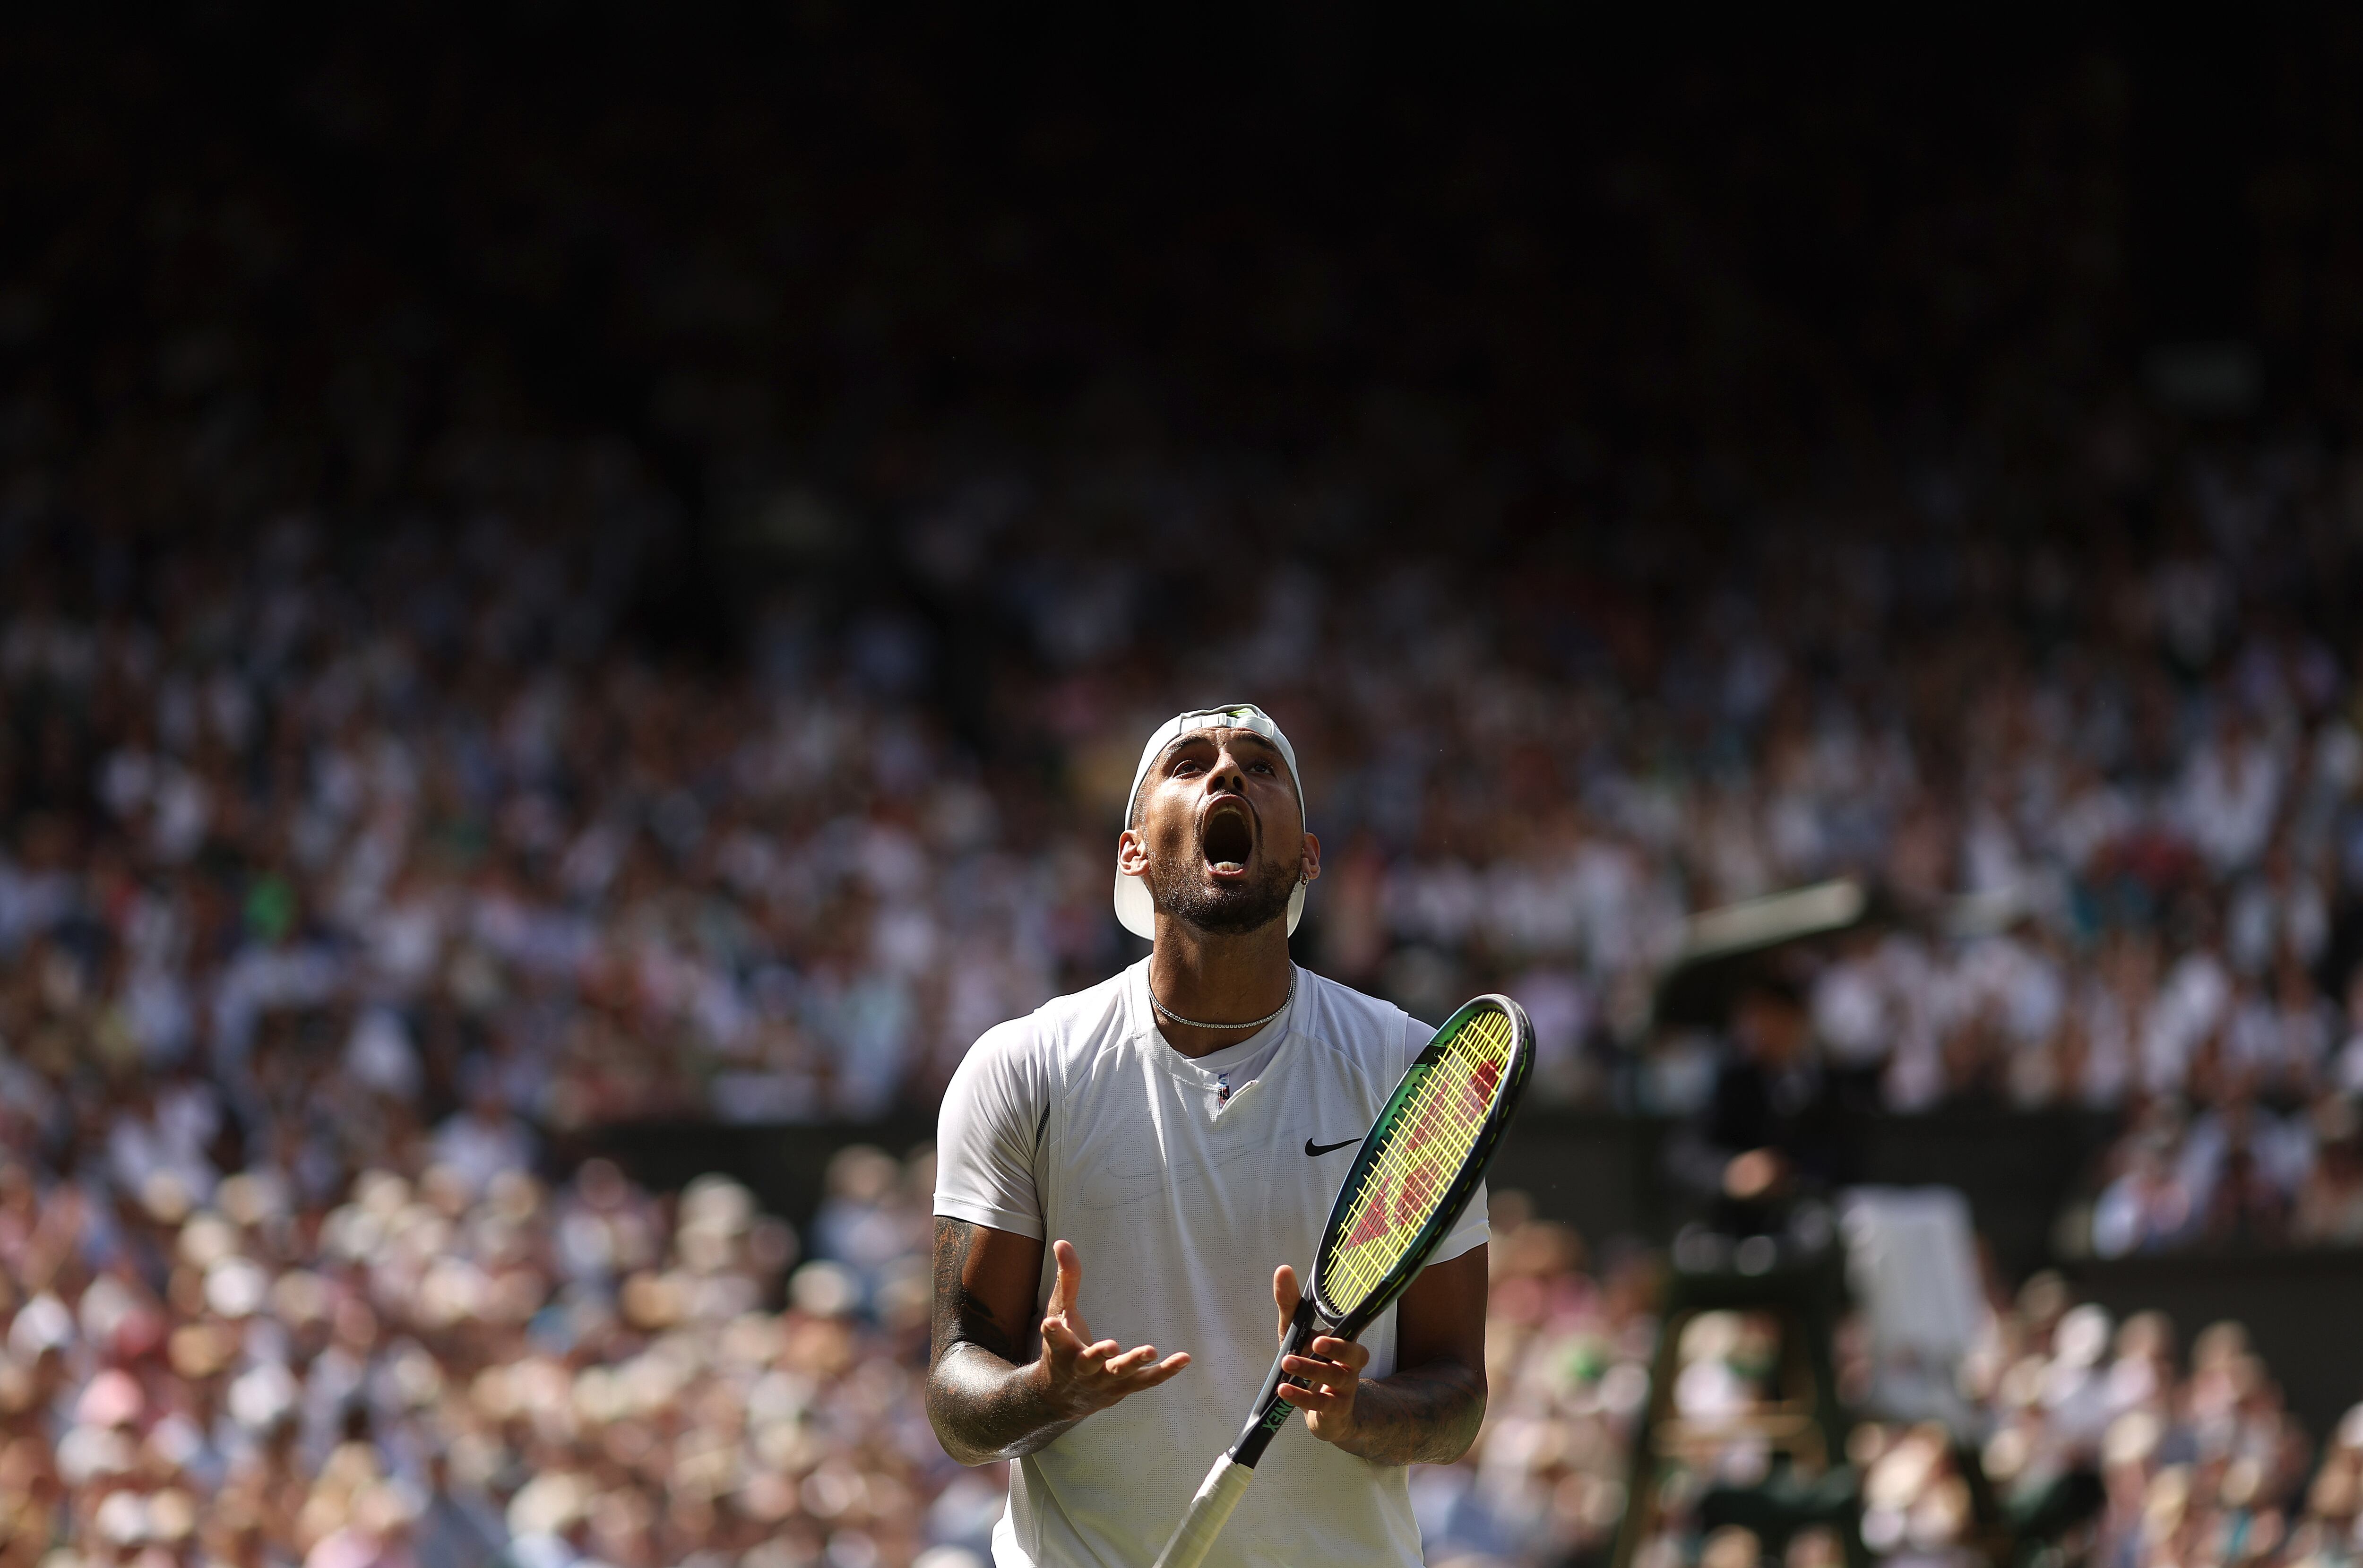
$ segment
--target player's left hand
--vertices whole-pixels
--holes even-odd
[[[1353,1340],[1321,1335],[1309,1342],[1306,1354],[1282,1358],[1282,1371],[1304,1380],[1307,1386],[1281,1384],[1280,1396],[1304,1412],[1307,1428],[1318,1440],[1334,1443],[1343,1440],[1353,1429],[1356,1398],[1360,1374],[1370,1358],[1368,1348]],[[1302,1295],[1292,1266],[1281,1265],[1273,1277],[1273,1296],[1279,1317],[1279,1335],[1284,1344]]]

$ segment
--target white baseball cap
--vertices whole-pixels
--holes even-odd
[[[1271,742],[1282,755],[1298,798],[1301,822],[1304,816],[1304,797],[1292,745],[1273,719],[1253,704],[1236,704],[1183,712],[1159,727],[1145,744],[1127,797],[1123,819],[1129,828],[1142,783],[1155,761],[1176,739],[1204,729],[1234,728],[1250,731]],[[1132,934],[1153,941],[1155,934],[1154,905],[1144,878],[1118,870],[1115,877],[1114,909],[1120,923]],[[1288,904],[1286,929],[1292,936],[1300,922],[1305,900],[1306,884],[1300,880]]]

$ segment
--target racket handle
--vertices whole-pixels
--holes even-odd
[[[1199,1568],[1246,1490],[1255,1472],[1251,1466],[1238,1464],[1227,1454],[1217,1460],[1191,1503],[1179,1527],[1155,1562],[1155,1568]]]

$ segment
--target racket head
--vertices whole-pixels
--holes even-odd
[[[1343,1338],[1352,1338],[1402,1293],[1459,1218],[1483,1177],[1523,1094],[1534,1055],[1534,1030],[1522,1006],[1507,996],[1490,993],[1470,1001],[1448,1018],[1415,1059],[1368,1133],[1333,1205],[1310,1284],[1316,1308]]]

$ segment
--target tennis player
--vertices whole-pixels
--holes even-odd
[[[1215,1455],[1230,1445],[1274,1355],[1275,1312],[1286,1321],[1352,1153],[1431,1031],[1398,1008],[1294,967],[1286,947],[1320,863],[1290,740],[1259,707],[1242,705],[1182,714],[1155,731],[1141,753],[1116,850],[1115,913],[1153,951],[1114,978],[986,1032],[956,1073],[940,1111],[929,1416],[946,1451],[964,1464],[1012,1458],[1010,1504],[993,1538],[999,1568],[1152,1563]],[[1304,1568],[1421,1562],[1405,1466],[1457,1460],[1474,1440],[1485,1406],[1486,1207],[1481,1190],[1424,1273],[1357,1343],[1320,1338],[1287,1367],[1310,1385],[1286,1391],[1306,1418],[1281,1431],[1211,1561]]]

